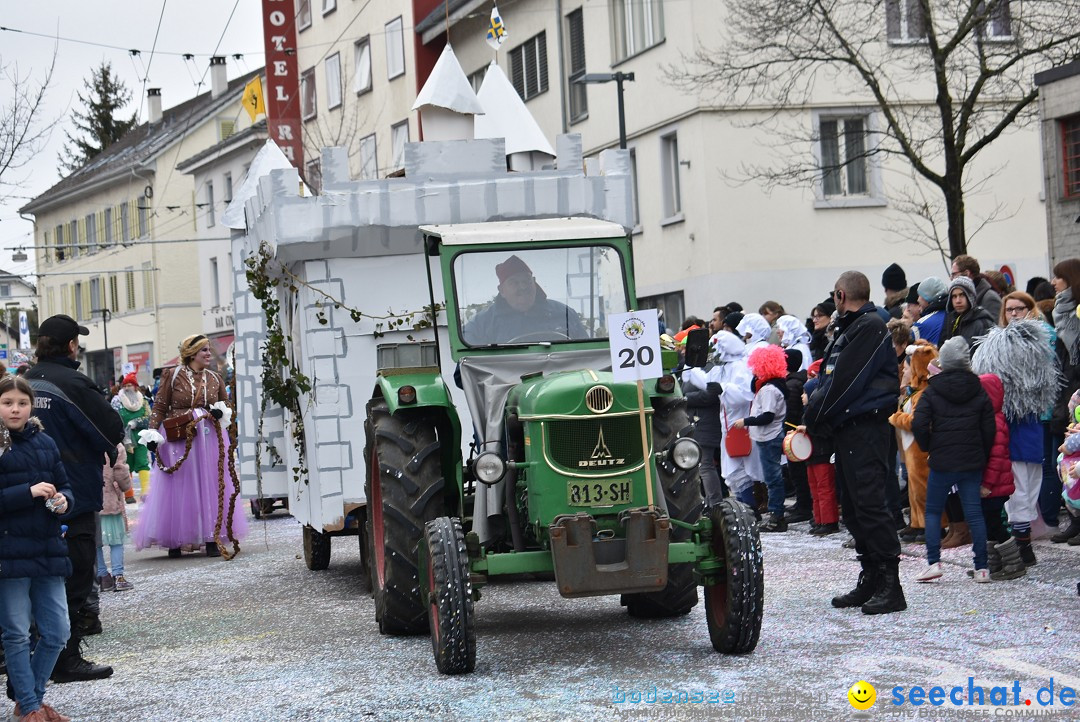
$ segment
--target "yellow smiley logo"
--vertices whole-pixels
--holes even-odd
[[[848,699],[853,708],[860,710],[866,710],[873,706],[876,700],[876,691],[874,687],[865,681],[860,680],[851,687],[848,691]]]

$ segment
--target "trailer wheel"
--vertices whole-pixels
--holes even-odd
[[[692,564],[669,564],[667,584],[663,590],[656,592],[625,594],[621,596],[621,601],[631,616],[639,618],[660,618],[686,615],[698,602],[697,583],[694,576]],[[670,518],[690,523],[696,523],[701,515],[704,501],[696,470],[681,470],[669,461],[657,465],[657,476],[663,491]],[[691,435],[692,430],[683,397],[659,400],[653,412],[653,451],[663,451],[674,439]],[[670,541],[688,541],[691,537],[691,531],[671,525]]]
[[[253,516],[256,520],[260,520],[262,517],[261,508],[259,504],[257,499],[251,499],[249,501],[251,512]]]
[[[309,570],[318,571],[327,569],[330,561],[331,543],[331,536],[320,532],[306,524],[303,528],[303,548],[305,564]]]
[[[709,512],[713,527],[712,548],[724,564],[720,583],[706,586],[704,591],[707,623],[713,648],[720,653],[743,654],[751,652],[758,642],[763,614],[764,576],[760,538],[753,512],[745,504],[729,498]]]
[[[384,401],[374,399],[369,405],[368,444],[365,452],[368,473],[366,487],[368,504],[367,535],[369,546],[368,562],[377,620],[381,633],[397,635],[418,634],[428,631],[427,612],[420,598],[418,568],[418,546],[427,522],[444,514],[443,492],[444,486],[439,445],[434,426],[420,415],[390,415]]]
[[[460,519],[441,517],[426,524],[423,546],[424,588],[433,653],[438,670],[444,674],[459,674],[473,671],[475,664],[476,646],[472,589],[469,577],[469,564]]]

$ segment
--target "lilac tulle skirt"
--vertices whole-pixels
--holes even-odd
[[[156,464],[152,464],[150,490],[131,535],[138,550],[150,547],[172,548],[202,545],[213,539],[219,510],[218,442],[214,427],[205,411],[195,410],[200,417],[189,456],[174,474],[166,474]],[[159,444],[157,452],[164,466],[169,467],[184,454],[185,441],[171,442],[166,441]],[[225,481],[224,510],[219,541],[227,540],[228,503],[234,488],[230,476],[226,457],[223,467]],[[232,523],[233,538],[243,539],[247,531],[245,507],[237,496]],[[226,455],[229,447],[228,433],[222,430]]]

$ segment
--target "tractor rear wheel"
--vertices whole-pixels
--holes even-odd
[[[476,642],[474,626],[472,589],[469,578],[469,564],[460,519],[441,517],[426,524],[423,548],[425,573],[424,588],[433,653],[438,670],[444,674],[459,674],[473,671],[475,666]]]
[[[318,571],[327,569],[330,561],[331,545],[331,539],[330,535],[319,532],[309,525],[304,525],[303,530],[303,548],[305,564],[309,570]]]
[[[441,467],[440,446],[433,424],[420,415],[391,415],[384,401],[373,401],[369,406],[368,440],[365,452],[368,473],[366,482],[368,561],[377,619],[381,633],[397,635],[416,634],[427,632],[427,612],[420,599],[418,571],[418,546],[426,523],[445,514],[443,500],[444,480]]]
[[[764,576],[760,538],[753,512],[741,502],[728,498],[709,512],[713,527],[712,550],[722,560],[724,567],[719,584],[706,586],[704,591],[707,622],[711,641],[715,650],[722,653],[743,654],[751,652],[758,642],[763,614]]]
[[[659,618],[686,615],[698,602],[697,584],[694,577],[692,564],[671,564],[668,570],[668,580],[664,589],[657,592],[622,594],[621,601],[631,616],[642,618]],[[670,518],[689,523],[696,523],[701,515],[704,502],[696,470],[682,470],[667,460],[657,465],[657,476],[662,489]],[[653,452],[663,451],[677,438],[691,436],[692,429],[683,397],[659,400],[653,412]],[[691,531],[673,526],[670,531],[670,541],[688,541],[691,537]]]

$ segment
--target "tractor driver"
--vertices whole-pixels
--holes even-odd
[[[477,346],[515,342],[574,340],[588,339],[589,336],[578,314],[563,303],[548,298],[538,285],[529,266],[515,254],[496,266],[496,274],[499,280],[498,293],[493,302],[464,326],[463,334],[466,344]]]

